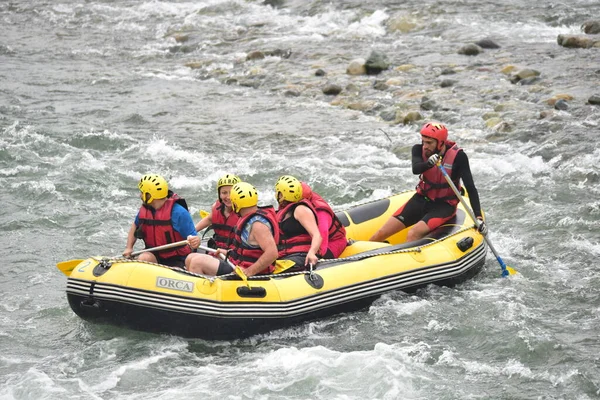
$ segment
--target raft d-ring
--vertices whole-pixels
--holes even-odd
[[[412,251],[409,253],[415,261],[421,263],[425,262],[425,257],[420,247],[416,249],[414,250],[416,251]]]
[[[197,281],[195,286],[198,291],[203,294],[209,295],[215,293],[218,285],[215,282],[215,280],[207,279],[201,279]]]

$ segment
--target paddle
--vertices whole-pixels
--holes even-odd
[[[199,210],[199,214],[202,219],[206,218],[210,213],[207,211],[203,210]]]
[[[219,252],[219,257],[227,262],[233,269],[236,273],[246,284],[246,285],[250,288],[246,274],[243,271],[241,267],[237,266],[230,261],[230,260],[226,258],[224,254],[220,253]],[[201,245],[197,248],[212,253],[217,253],[217,249],[215,249]]]
[[[275,268],[274,272],[275,274],[283,272],[288,269],[294,266],[295,262],[291,260],[287,260],[283,259],[284,260],[275,260]],[[246,280],[246,276],[240,268],[236,266],[228,260],[227,261],[229,264],[243,280]],[[218,250],[201,245],[197,248],[212,253],[216,253]],[[223,260],[226,257],[222,254],[219,255]]]
[[[441,158],[436,165],[440,170],[451,188],[462,204],[471,218],[474,222],[478,229],[481,223],[476,217],[473,212],[459,192],[454,183],[441,163]],[[487,235],[483,237],[495,256],[501,267],[503,277],[516,274],[518,272],[505,264],[493,246],[490,240]]]
[[[136,251],[131,253],[131,257],[137,256],[144,252],[153,251],[159,251],[182,246],[188,244],[187,239],[182,241],[176,242],[152,248]],[[80,259],[74,259],[57,263],[57,267],[61,272],[67,276],[69,276],[73,269],[84,260]]]

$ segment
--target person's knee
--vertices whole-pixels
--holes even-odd
[[[157,260],[153,253],[149,252],[144,252],[139,255],[138,260],[141,261],[156,263],[157,261]]]

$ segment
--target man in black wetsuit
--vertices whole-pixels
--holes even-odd
[[[423,237],[455,216],[459,200],[439,169],[436,165],[439,159],[454,183],[460,191],[460,180],[464,183],[465,188],[469,195],[471,206],[475,215],[481,222],[479,230],[483,235],[487,234],[487,228],[483,221],[478,193],[474,183],[466,153],[453,142],[448,141],[448,130],[444,125],[432,122],[424,125],[420,132],[422,137],[422,144],[414,145],[412,149],[412,170],[414,174],[419,174],[420,178],[415,194],[401,207],[394,214],[369,240],[374,241],[381,241],[409,226],[412,226],[408,233],[407,241],[414,241]]]

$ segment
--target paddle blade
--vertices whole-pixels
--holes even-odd
[[[69,277],[71,273],[76,266],[80,264],[80,263],[85,260],[79,259],[72,259],[74,260],[63,261],[56,264],[57,268],[64,274]]]
[[[510,266],[506,266],[506,269],[508,273],[508,275],[516,275],[517,273],[517,271],[511,267]]]
[[[238,266],[235,266],[235,269],[234,269],[237,275],[245,282],[247,282],[247,277],[243,270]]]
[[[206,218],[209,214],[210,213],[204,210],[201,210],[200,209],[199,214],[202,219]]]
[[[291,260],[281,259],[283,260],[276,260],[275,265],[274,273],[276,274],[281,273],[294,266],[295,266],[295,262]]]

